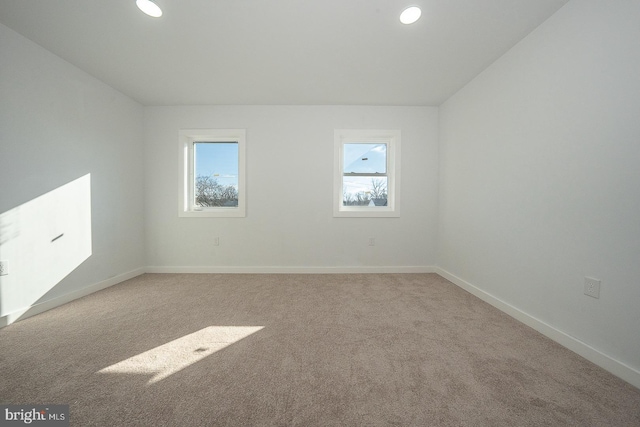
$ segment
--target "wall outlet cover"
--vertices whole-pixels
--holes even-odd
[[[585,277],[584,286],[584,294],[590,296],[594,298],[599,299],[600,291],[600,287],[601,281],[593,278]]]

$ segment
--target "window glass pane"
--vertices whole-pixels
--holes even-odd
[[[238,159],[238,142],[194,142],[194,202],[196,206],[205,207],[238,207],[238,178],[239,174]]]
[[[388,181],[387,176],[377,177],[343,176],[343,206],[387,206],[387,187]]]
[[[386,174],[387,152],[387,145],[383,143],[344,143],[343,173],[377,173]]]

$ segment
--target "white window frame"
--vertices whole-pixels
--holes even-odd
[[[373,130],[351,129],[335,129],[334,134],[334,202],[333,217],[400,217],[400,160],[401,130]],[[383,143],[387,145],[387,206],[343,206],[344,145],[348,143]]]
[[[246,185],[245,178],[246,170],[245,166],[246,140],[246,129],[181,129],[179,133],[180,161],[179,212],[179,217],[246,217]],[[238,207],[200,207],[194,205],[194,144],[200,142],[238,142]]]

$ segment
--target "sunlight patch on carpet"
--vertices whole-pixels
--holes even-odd
[[[261,330],[264,326],[210,326],[157,347],[100,370],[98,373],[137,374],[152,375],[147,384],[153,384],[201,360],[206,357],[239,341]]]

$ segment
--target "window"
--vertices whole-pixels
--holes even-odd
[[[195,130],[181,130],[179,135],[180,139],[181,163],[180,201],[179,215],[185,217],[246,217],[245,198],[245,129],[197,129]]]
[[[399,217],[399,195],[400,175],[399,171],[400,157],[400,130],[335,130],[334,217]]]

